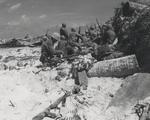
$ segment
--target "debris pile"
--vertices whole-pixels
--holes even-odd
[[[150,10],[148,6],[146,6],[143,8],[142,9],[137,7],[133,8],[131,7],[129,3],[126,3],[126,4],[122,6],[126,6],[124,10],[123,7],[116,9],[115,15],[113,18],[112,23],[117,34],[118,38],[118,43],[117,48],[121,51],[122,51],[126,54],[135,54],[141,67],[144,71],[149,72],[149,62],[148,64],[149,58],[149,52],[148,52],[150,47],[149,44],[149,27],[148,27],[150,23],[149,20],[150,16],[149,13]],[[130,8],[132,12],[133,11],[131,15],[123,15],[121,11],[126,11],[126,10]]]
[[[17,47],[15,48],[1,49],[0,66],[0,75],[2,79],[0,79],[2,91],[0,91],[0,114],[2,119],[9,120],[9,119],[16,120],[41,120],[45,119],[52,120],[50,119],[65,120],[101,120],[99,119],[108,120],[118,119],[127,120],[143,120],[149,119],[149,104],[139,103],[141,101],[150,96],[149,93],[149,81],[150,77],[149,74],[143,73],[136,73],[150,70],[149,67],[149,55],[150,48],[149,44],[150,42],[149,25],[150,11],[149,7],[141,9],[131,7],[129,2],[125,2],[121,6],[115,10],[115,16],[103,25],[100,25],[98,19],[96,19],[96,24],[90,26],[86,26],[84,33],[81,33],[81,26],[79,26],[78,33],[75,28],[72,28],[69,34],[66,24],[63,23],[59,33],[47,33],[39,37],[32,39],[27,36],[19,42],[16,38],[2,45],[2,47]],[[36,46],[41,45],[41,48]]]
[[[32,47],[36,47],[41,45],[42,44],[43,36],[42,34],[41,36],[33,37],[34,38],[29,38],[25,36],[25,38],[18,38],[20,39],[16,38],[13,38],[9,40],[5,40],[5,41],[0,43],[0,48],[10,48],[23,47],[27,46]]]
[[[122,79],[112,78],[88,78],[88,85],[87,90],[83,90],[83,88],[79,86],[74,84],[75,82],[71,75],[69,77],[71,66],[71,64],[63,63],[57,67],[52,69],[48,67],[41,70],[40,64],[36,64],[36,59],[34,65],[29,67],[25,67],[19,70],[13,69],[15,70],[4,70],[0,71],[0,75],[1,77],[0,81],[1,85],[0,86],[1,90],[0,95],[1,100],[0,103],[0,114],[2,119],[20,120],[21,119],[26,120],[24,119],[30,120],[43,111],[52,104],[56,102],[58,98],[59,98],[65,94],[66,91],[71,96],[67,96],[65,104],[62,107],[62,103],[57,106],[60,107],[60,111],[54,109],[49,111],[55,114],[60,118],[67,118],[72,117],[71,115],[76,115],[73,117],[77,117],[83,119],[99,119],[105,116],[104,114],[107,107],[113,96],[118,89],[122,83]],[[11,55],[10,50],[5,50],[6,55]],[[58,81],[55,79],[59,75],[62,81]],[[17,50],[13,50],[11,49],[13,53],[17,55]],[[43,119],[52,119],[48,117]],[[80,57],[85,59],[86,56]],[[21,53],[22,55],[24,50],[23,49]],[[34,49],[32,48],[26,48],[29,49]],[[89,58],[89,56],[86,57]]]
[[[11,48],[7,48],[7,52],[5,48],[1,49],[1,53],[2,51],[1,55],[3,56],[1,60],[0,58],[0,67],[1,65],[0,69],[3,70],[11,70],[15,69],[17,70],[27,67],[31,67],[36,63],[34,62],[38,63],[40,62],[37,62],[39,58],[40,54],[40,52],[39,48],[28,48],[28,47],[23,49],[21,48],[17,48],[15,49]]]

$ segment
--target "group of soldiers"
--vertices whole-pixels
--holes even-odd
[[[71,58],[75,55],[86,54],[91,53],[92,57],[93,57],[98,61],[116,58],[124,56],[129,53],[128,52],[122,51],[123,47],[130,48],[132,49],[132,47],[128,45],[130,47],[126,47],[124,43],[127,42],[126,38],[119,38],[118,32],[114,27],[112,23],[108,23],[103,25],[99,25],[99,23],[97,20],[97,25],[91,25],[90,27],[86,26],[88,28],[83,32],[85,33],[81,33],[81,29],[79,26],[79,31],[72,27],[69,33],[69,28],[63,23],[60,29],[60,33],[46,34],[43,38],[41,49],[41,55],[40,60],[43,64],[47,66],[51,65],[51,63],[55,63],[59,60],[61,60],[64,58]],[[74,79],[74,82],[76,87],[71,91],[74,91],[70,94],[75,95],[76,93],[77,97],[79,92],[80,94],[80,88],[84,89],[82,90],[87,90],[88,84],[87,74],[86,74],[92,62],[88,64],[77,62],[79,63],[73,64],[72,65],[70,72],[72,75],[72,79]],[[66,98],[71,95],[65,94],[65,95],[61,97],[55,102],[47,108],[42,112],[34,117],[32,120],[42,120],[44,117],[57,118],[59,117],[53,113],[51,113],[51,110],[57,108],[60,103],[62,103],[63,108],[65,106]],[[133,10],[128,8],[130,8],[128,3],[127,3],[123,5],[122,13],[125,18],[129,18],[133,12]],[[118,25],[120,23],[114,23]],[[123,42],[122,43],[123,39],[126,42]],[[139,107],[139,105],[137,109],[138,111]],[[128,11],[126,10],[129,9]],[[58,116],[61,117],[63,116]]]
[[[71,28],[69,33],[69,31],[66,25],[66,24],[63,23],[60,29],[60,33],[46,34],[43,38],[42,46],[41,47],[41,54],[40,61],[44,64],[42,65],[50,66],[50,68],[52,63],[56,63],[59,59],[67,58],[67,60],[77,55],[77,56],[90,53],[95,59],[100,60],[100,58],[102,58],[104,54],[108,54],[109,53],[111,48],[115,46],[114,45],[116,39],[116,35],[111,25],[105,25],[102,30],[104,30],[104,34],[98,27],[99,26],[91,26],[83,33],[80,32],[80,27],[78,33],[75,28]],[[74,81],[74,87],[71,91],[67,92],[61,97],[57,99],[54,103],[49,106],[43,111],[35,116],[32,120],[41,120],[45,118],[45,117],[49,117],[55,119],[57,119],[65,117],[65,114],[64,116],[59,113],[58,115],[54,112],[52,111],[53,109],[58,110],[56,109],[60,110],[61,109],[57,106],[61,104],[62,104],[62,107],[65,107],[67,98],[72,96],[77,96],[72,99],[82,104],[84,103],[84,101],[80,101],[80,99],[76,99],[79,97],[80,91],[81,90],[87,90],[88,86],[88,80],[87,73],[93,61],[91,60],[90,62],[86,62],[82,59],[81,61],[76,58],[72,60],[78,60],[76,63],[75,61],[71,62],[71,66],[72,64],[69,74],[66,76],[69,78],[71,77]],[[80,116],[72,116],[76,119],[81,120]]]
[[[60,29],[60,33],[46,34],[43,39],[41,49],[41,54],[40,61],[44,64],[46,64],[53,60],[56,61],[56,58],[69,57],[72,55],[78,55],[83,52],[83,47],[84,49],[84,53],[91,53],[93,57],[94,57],[98,60],[101,60],[101,58],[106,52],[110,52],[114,45],[116,40],[116,35],[113,28],[111,24],[105,25],[103,27],[103,34],[101,30],[98,26],[96,26],[92,25],[86,29],[84,33],[81,33],[81,29],[79,26],[79,31],[77,32],[75,28],[71,28],[70,33],[65,23],[63,23]]]

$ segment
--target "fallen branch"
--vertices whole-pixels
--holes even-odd
[[[60,109],[58,106],[62,101],[63,106],[65,104],[66,98],[67,97],[70,95],[67,91],[63,96],[59,98],[52,104],[42,112],[37,115],[31,119],[34,120],[41,120],[45,118],[45,117],[49,117],[53,119],[58,118],[56,117],[60,117],[60,115],[56,115],[55,113],[50,112],[50,110],[55,109],[61,110]]]
[[[10,106],[15,107],[15,106],[11,100],[9,101],[10,103],[9,107]]]

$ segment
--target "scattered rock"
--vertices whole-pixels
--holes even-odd
[[[8,68],[8,66],[4,64],[0,64],[0,70],[7,70]]]
[[[3,57],[2,54],[1,56],[0,54],[0,61]]]
[[[9,56],[5,58],[4,58],[3,62],[5,63],[9,63],[8,62],[16,59],[15,56]]]
[[[80,86],[77,86],[77,85],[73,87],[72,92],[74,94],[78,94],[80,91]]]
[[[22,49],[17,49],[16,52],[20,52],[21,50]]]
[[[114,96],[114,95],[110,93],[109,96],[113,98]]]
[[[59,76],[57,76],[56,75],[55,80],[60,81],[61,81],[61,77]]]
[[[100,92],[101,88],[100,86],[99,86],[97,86],[97,90],[99,90]]]
[[[44,93],[48,93],[49,91],[49,89],[47,87],[44,91]]]
[[[17,68],[14,66],[9,66],[9,70],[15,70]]]
[[[58,74],[61,78],[65,78],[67,75],[68,74],[64,71],[59,71]]]
[[[139,73],[137,74],[136,74],[132,76],[127,77],[125,80],[123,87],[120,88],[115,95],[115,96],[112,100],[110,104],[110,106],[121,106],[125,107],[131,104],[132,105],[137,101],[142,100],[149,96],[150,96],[150,86],[149,88],[150,84],[150,74],[146,73]]]

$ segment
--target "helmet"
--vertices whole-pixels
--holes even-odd
[[[73,32],[76,32],[75,28],[71,28],[72,33]]]
[[[89,32],[86,28],[85,33],[89,33]]]
[[[112,29],[113,28],[111,24],[109,24],[106,26],[110,29]]]
[[[107,29],[113,29],[112,25],[110,24],[104,24],[103,26]]]
[[[62,27],[66,27],[66,24],[64,23],[62,23]]]
[[[43,35],[42,37],[42,41],[46,41],[48,39],[46,35]]]
[[[94,25],[91,25],[90,28],[92,30],[94,30]]]
[[[50,35],[52,36],[50,37],[54,38],[54,39],[59,41],[60,39],[60,34],[56,32]]]

